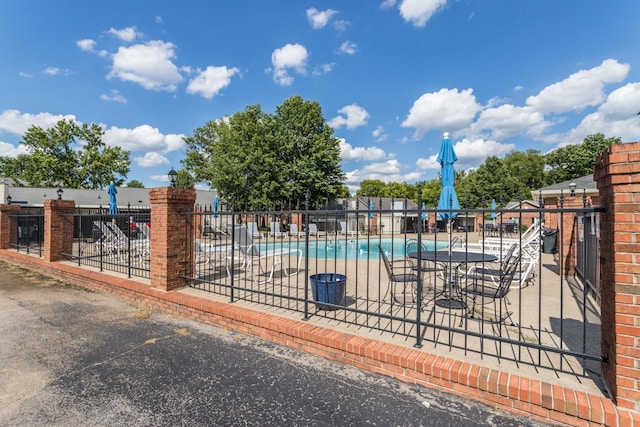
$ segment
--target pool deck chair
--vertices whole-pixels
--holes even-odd
[[[263,238],[264,234],[261,232],[259,230],[256,222],[248,222],[247,225],[248,232],[250,233],[251,237],[256,238]]]
[[[231,269],[233,265],[233,257],[238,256],[245,271],[251,271],[252,280],[256,283],[261,284],[266,283],[272,280],[277,266],[281,264],[286,276],[291,276],[299,273],[302,256],[302,251],[298,249],[289,248],[282,246],[264,250],[259,248],[254,242],[246,227],[242,225],[238,225],[230,229],[230,234],[233,236],[234,244],[239,253],[238,255],[230,251],[227,256],[227,273],[231,276]],[[285,263],[283,263],[283,257],[293,257],[294,255],[297,259],[297,264],[295,272],[291,272]],[[258,280],[257,274],[263,275],[267,274],[266,269],[263,269],[263,264],[268,267],[271,264],[267,280]]]
[[[310,223],[308,224],[309,230],[309,235],[315,236],[318,237],[322,236],[326,236],[326,232],[324,231],[319,231],[316,224],[314,223]]]
[[[270,223],[270,231],[269,235],[273,237],[280,237],[280,238],[288,236],[287,232],[280,231],[280,222],[274,221]]]
[[[354,230],[349,229],[346,221],[341,221],[339,222],[340,226],[339,235],[352,236],[357,236],[358,232]]]

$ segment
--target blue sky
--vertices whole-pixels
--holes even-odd
[[[167,185],[166,173],[184,158],[183,136],[190,136],[196,128],[259,103],[268,114],[294,94],[318,102],[341,143],[342,167],[353,192],[364,178],[411,183],[436,178],[440,167],[435,161],[443,132],[449,132],[459,159],[455,169],[477,168],[489,155],[502,156],[514,150],[536,149],[544,153],[558,146],[581,142],[585,136],[598,132],[621,138],[625,142],[640,140],[640,1],[634,0],[550,0],[528,1],[500,0],[410,0],[290,1],[258,0],[162,2],[158,1],[0,0],[0,155],[14,156],[25,150],[18,142],[32,124],[48,128],[63,117],[104,126],[106,143],[131,150],[131,171],[126,180],[136,179],[151,187]]]

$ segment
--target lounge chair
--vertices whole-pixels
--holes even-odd
[[[309,235],[312,235],[316,237],[325,236],[327,232],[323,231],[319,231],[317,227],[317,224],[313,223],[309,223],[308,228],[309,226]]]
[[[256,222],[248,222],[247,225],[247,229],[251,236],[251,237],[256,238],[263,238],[265,234],[260,231],[259,230]]]
[[[303,231],[299,231],[298,226],[297,224],[293,223],[289,225],[290,231],[289,229],[289,233],[291,236],[300,237],[305,237],[306,233]]]
[[[230,230],[230,234],[233,236],[234,244],[239,253],[239,257],[242,263],[241,267],[246,271],[250,270],[253,281],[259,284],[267,283],[272,280],[277,265],[281,264],[285,275],[290,276],[298,273],[300,269],[300,265],[302,258],[302,251],[299,249],[289,248],[282,246],[266,250],[262,250],[254,243],[250,233],[245,226],[239,225]],[[297,256],[297,264],[295,272],[290,272],[286,264],[283,263],[283,256]],[[263,269],[263,263],[267,265],[271,259],[271,267],[266,280],[257,280],[255,271],[257,267],[258,274],[266,274],[266,269]],[[231,276],[231,268],[234,264],[235,252],[231,251],[227,253],[227,273]]]
[[[280,237],[280,238],[288,236],[287,232],[280,231],[280,222],[274,221],[273,220],[270,224],[270,231],[269,235],[272,237]]]
[[[341,221],[339,222],[340,226],[339,235],[352,236],[357,236],[358,232],[354,230],[349,229],[346,221]]]

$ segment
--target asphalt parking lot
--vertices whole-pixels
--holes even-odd
[[[85,290],[0,261],[0,425],[23,426],[224,426],[237,425],[284,426],[476,426],[539,426],[543,424],[496,410],[488,406],[357,370],[344,365],[228,330],[164,315],[144,306],[134,306],[114,297]]]

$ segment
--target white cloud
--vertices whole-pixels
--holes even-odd
[[[201,72],[194,78],[190,81],[186,89],[189,94],[200,94],[205,98],[210,99],[217,95],[221,90],[229,85],[232,77],[241,71],[236,67],[230,68],[223,66],[216,67],[214,66],[208,66],[205,70]]]
[[[7,110],[0,114],[0,132],[6,131],[7,132],[18,135],[22,135],[32,126],[38,126],[45,129],[55,126],[58,121],[63,120],[69,120],[76,121],[76,117],[73,115],[56,115],[48,113],[30,114],[27,113],[23,114],[18,110]]]
[[[356,104],[352,104],[343,107],[337,112],[343,115],[335,117],[328,121],[328,125],[335,129],[345,126],[350,129],[365,125],[370,114],[363,108]]]
[[[82,51],[94,53],[98,54],[99,56],[103,56],[103,57],[108,55],[108,52],[104,50],[97,50],[95,49],[97,42],[91,39],[84,39],[76,42],[76,44]]]
[[[528,97],[525,103],[543,113],[562,113],[600,104],[605,100],[604,84],[620,82],[626,78],[630,68],[629,64],[621,64],[612,59],[607,59],[598,66],[587,70],[581,70],[571,75],[563,81],[555,83],[545,88],[537,95]]]
[[[314,76],[318,76],[327,74],[331,72],[335,66],[337,64],[333,63],[326,63],[314,68],[313,73]]]
[[[314,8],[308,8],[306,12],[307,17],[313,29],[321,29],[325,27],[333,16],[338,12],[331,9],[320,11]]]
[[[113,57],[112,71],[107,75],[108,79],[115,78],[136,83],[147,89],[172,91],[176,90],[176,84],[183,80],[176,65],[171,61],[175,56],[174,50],[175,46],[171,43],[159,41],[151,41],[147,43],[135,45],[128,47],[120,47]]]
[[[172,134],[164,135],[156,128],[146,125],[142,125],[132,129],[119,128],[114,126],[106,130],[103,139],[106,145],[121,147],[126,150],[135,151],[155,152],[166,153],[184,148],[183,134]]]
[[[372,135],[378,143],[386,140],[388,136],[384,133],[384,129],[383,126],[378,126],[372,131]]]
[[[384,150],[377,147],[353,147],[349,144],[343,139],[340,139],[339,143],[341,154],[341,158],[345,161],[355,160],[366,161],[372,161],[384,159],[386,156]]]
[[[0,156],[14,158],[21,154],[30,154],[26,148],[23,144],[19,144],[17,147],[12,144],[0,141]]]
[[[414,26],[419,27],[423,27],[426,23],[437,11],[445,6],[448,0],[402,0],[399,6],[400,14],[405,21],[413,23]]]
[[[396,0],[385,0],[381,3],[380,7],[384,9],[388,9],[392,7],[396,4]]]
[[[464,170],[478,166],[484,162],[487,157],[492,156],[501,157],[515,150],[515,144],[504,144],[493,140],[475,139],[471,140],[466,138],[454,144],[454,149],[459,160],[454,165],[456,170],[460,169]],[[416,162],[416,166],[421,170],[439,170],[442,166],[436,161],[437,153],[425,158],[419,158]]]
[[[18,75],[23,78],[33,78],[33,75],[29,73],[23,72],[19,72]]]
[[[100,99],[106,101],[116,102],[125,104],[127,103],[127,99],[117,90],[112,90],[110,95],[104,94],[100,95]]]
[[[343,54],[348,54],[352,55],[356,53],[357,51],[357,45],[354,43],[350,41],[344,41],[339,48],[338,53]]]
[[[552,124],[545,121],[544,117],[541,113],[536,111],[531,107],[517,107],[509,104],[505,104],[494,108],[488,108],[481,112],[478,119],[471,127],[472,130],[481,131],[485,129],[490,130],[493,138],[502,139],[524,133],[528,133],[534,135],[539,135]]]
[[[170,164],[169,160],[164,156],[156,152],[147,152],[143,156],[135,157],[134,160],[138,166],[143,167],[152,167],[166,165]]]
[[[109,34],[113,35],[119,39],[126,42],[130,42],[134,40],[138,37],[142,36],[142,34],[136,31],[135,27],[126,27],[128,28],[118,29],[111,28],[108,32]]]
[[[294,78],[288,74],[290,69],[301,75],[306,75],[306,68],[308,56],[307,48],[299,44],[287,44],[281,48],[275,49],[272,54],[273,75],[274,81],[283,86],[288,86],[292,84],[294,80]]]
[[[43,74],[50,75],[48,76],[66,75],[64,76],[73,74],[73,71],[68,69],[61,69],[57,67],[53,67],[49,66],[51,67],[47,67],[43,70]]]
[[[565,136],[555,135],[549,138],[555,141],[561,140],[560,146],[569,144],[580,143],[589,135],[600,133],[610,136],[620,137],[624,141],[638,140],[636,135],[640,135],[640,118],[637,114],[640,109],[640,82],[630,83],[615,90],[609,94],[606,100],[597,111],[584,117],[580,123]]]
[[[413,182],[422,178],[422,171],[414,171],[403,174],[404,165],[400,164],[397,159],[393,159],[380,163],[373,163],[366,166],[364,168],[346,172],[346,183],[351,189],[355,186],[350,184],[358,184],[364,180],[379,180],[385,182]]]
[[[416,133],[415,137],[418,138],[427,131],[433,129],[453,132],[469,125],[473,120],[478,111],[482,108],[477,102],[472,89],[467,89],[460,92],[456,89],[442,89],[437,92],[423,94],[419,99],[415,101],[407,117],[401,124],[402,127],[412,127],[416,129]]]

